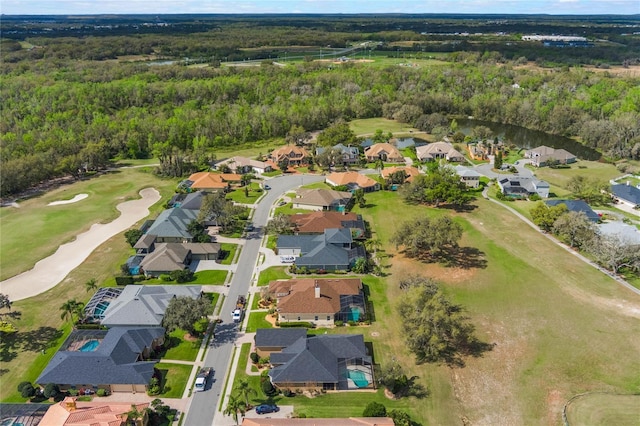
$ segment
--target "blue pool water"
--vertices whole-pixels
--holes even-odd
[[[367,379],[365,374],[361,371],[355,370],[348,370],[348,377],[353,380],[357,387],[361,388],[366,387],[370,384],[369,383]]]
[[[99,345],[99,341],[97,340],[91,340],[87,342],[83,345],[83,346],[79,348],[79,351],[86,352],[91,352],[96,350],[96,349]]]
[[[347,321],[353,321],[358,322],[360,319],[360,313],[361,315],[360,309],[356,307],[352,307],[351,309],[351,313],[349,314],[347,314]]]

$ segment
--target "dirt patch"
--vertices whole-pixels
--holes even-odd
[[[198,340],[198,338],[188,333],[186,333],[183,337],[184,340],[190,342],[194,342]]]
[[[439,282],[447,283],[447,285],[458,286],[468,282],[477,274],[477,270],[453,267],[448,267],[435,263],[420,263],[401,254],[396,254],[393,258],[392,264],[395,274],[400,277],[411,274],[416,274],[429,277]]]
[[[546,401],[547,411],[547,424],[551,425],[556,424],[558,419],[561,415],[564,404],[564,399],[561,392],[557,390],[550,390],[547,395]]]
[[[612,298],[608,298],[585,292],[579,288],[566,286],[561,289],[577,300],[584,302],[596,307],[616,312],[623,315],[640,319],[640,305],[625,299]]]

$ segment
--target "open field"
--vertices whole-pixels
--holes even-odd
[[[380,337],[371,339],[376,349],[376,362],[383,364],[394,356],[431,391],[428,398],[415,401],[415,418],[428,424],[452,424],[465,417],[473,424],[559,424],[562,406],[570,397],[587,389],[632,392],[640,386],[636,371],[640,370],[640,343],[634,337],[640,330],[640,299],[601,273],[571,256],[502,208],[484,200],[476,201],[479,207],[470,214],[462,214],[465,233],[461,246],[478,248],[480,259],[486,260],[486,266],[477,268],[446,268],[439,265],[421,263],[398,254],[388,242],[398,224],[393,205],[398,202],[394,194],[380,192],[367,195],[368,208],[358,210],[373,224],[374,235],[383,242],[387,258],[386,302],[376,303],[378,321],[370,329],[380,331]],[[392,308],[400,292],[396,285],[400,277],[411,272],[424,274],[442,282],[444,289],[455,301],[465,306],[482,339],[497,346],[481,358],[469,359],[465,368],[455,369],[434,365],[416,366],[405,349],[401,337],[401,322]],[[442,214],[426,207],[402,205],[403,220],[419,214]],[[379,320],[384,312],[384,321]]]
[[[581,160],[576,163],[571,165],[571,169],[561,169],[563,168],[554,169],[547,167],[534,168],[533,170],[537,178],[544,180],[555,186],[565,189],[570,179],[574,176],[584,176],[592,179],[596,179],[608,182],[608,181],[622,175],[616,168],[614,164],[610,164],[584,160]]]
[[[373,118],[369,119],[360,119],[349,122],[349,125],[352,131],[358,136],[372,136],[375,130],[379,129],[386,133],[388,132],[397,133],[406,133],[408,134],[414,132],[420,134],[424,134],[416,129],[404,123],[401,123],[396,121],[383,118]]]
[[[39,196],[20,202],[20,208],[4,207],[0,210],[0,220],[2,224],[2,239],[0,247],[0,279],[4,280],[32,268],[37,261],[51,255],[62,244],[72,240],[77,235],[89,229],[92,224],[109,222],[118,217],[119,213],[114,206],[124,201],[139,198],[138,192],[145,187],[155,187],[160,193],[163,200],[168,199],[175,189],[175,181],[160,179],[146,169],[123,169],[69,185],[65,185]],[[55,206],[46,206],[50,202],[68,199],[83,193],[89,194],[88,198],[75,203]],[[151,207],[152,217],[163,209],[163,201]]]
[[[619,395],[595,393],[578,397],[569,404],[567,408],[567,418],[569,426],[579,426],[583,425],[598,426],[614,425],[619,426],[627,426],[638,425],[640,420],[640,395]]]

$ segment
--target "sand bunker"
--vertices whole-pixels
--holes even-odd
[[[89,230],[77,236],[74,241],[60,246],[54,254],[37,262],[33,269],[8,279],[0,283],[0,292],[6,294],[10,300],[15,301],[38,295],[54,287],[63,280],[71,271],[84,262],[91,253],[103,243],[113,236],[127,229],[143,218],[149,215],[149,207],[160,200],[160,195],[158,191],[152,188],[147,188],[140,191],[141,199],[128,201],[118,204],[117,209],[122,213],[118,218],[108,224],[93,224]]]
[[[87,198],[89,194],[83,193],[82,194],[78,194],[73,197],[72,199],[66,200],[55,201],[48,204],[48,206],[52,206],[69,204],[77,202]]]

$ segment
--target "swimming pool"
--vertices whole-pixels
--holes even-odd
[[[82,352],[92,352],[96,350],[99,345],[100,342],[97,340],[89,340],[81,346],[78,350]]]
[[[350,378],[356,385],[359,388],[367,387],[369,384],[369,382],[364,372],[357,370],[347,370],[348,372],[348,378]]]

